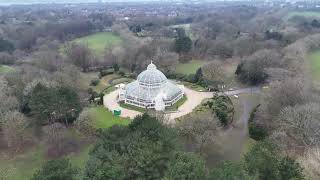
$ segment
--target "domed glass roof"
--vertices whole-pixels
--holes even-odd
[[[140,107],[152,108],[156,108],[156,110],[160,110],[167,106],[170,106],[176,102],[183,97],[183,90],[173,82],[167,79],[165,75],[161,71],[157,70],[156,66],[152,62],[148,66],[146,70],[139,74],[136,81],[130,83],[125,86],[122,90],[121,94],[119,94],[125,101],[125,103],[133,105]]]
[[[162,72],[157,69],[155,65],[151,62],[152,63],[148,65],[147,70],[144,71],[139,74],[137,78],[138,82],[143,85],[151,85],[149,86],[156,85],[160,85],[167,82],[167,78],[166,77]]]

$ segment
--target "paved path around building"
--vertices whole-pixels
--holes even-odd
[[[204,100],[213,97],[214,93],[212,92],[199,92],[185,87],[184,90],[185,94],[187,97],[187,101],[182,105],[178,108],[178,111],[168,114],[168,115],[169,122],[167,123],[174,124],[175,123],[175,119],[181,117],[190,113]],[[120,106],[117,101],[117,97],[119,93],[119,89],[116,90],[108,94],[103,97],[103,103],[106,108],[111,111],[120,107]],[[225,94],[230,96],[235,95],[246,93],[260,93],[260,88],[259,87],[255,87],[251,88],[247,88],[236,90],[217,93],[220,95]],[[140,112],[123,108],[121,108],[122,110],[121,117],[128,118],[132,119],[138,115],[143,114]]]
[[[120,108],[120,105],[119,105],[117,100],[120,88],[116,90],[111,92],[112,93],[106,94],[103,98],[103,103],[106,108],[110,111],[114,110],[115,109]],[[123,108],[122,109],[121,107],[122,111],[120,116],[124,118],[128,118],[132,119],[138,115],[142,114],[141,113],[141,112],[136,111]]]

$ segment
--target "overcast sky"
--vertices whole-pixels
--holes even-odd
[[[89,2],[87,3],[94,2],[98,2],[99,0],[0,0],[0,4],[4,5],[17,4],[24,4],[43,3],[84,3]],[[103,2],[129,2],[146,1],[191,1],[189,0],[101,0]],[[224,1],[222,0],[199,0],[202,1]],[[224,0],[227,1],[240,1],[238,0]],[[253,1],[263,1],[261,0],[250,0]],[[241,0],[244,1],[251,1],[249,0]],[[280,0],[273,0],[276,1],[282,1]],[[294,0],[296,1],[298,0]]]
[[[98,2],[98,0],[0,0],[0,4],[24,4],[41,3],[77,3],[94,2]],[[139,1],[161,1],[159,0],[102,0],[102,2],[121,2],[126,1],[124,2],[132,1],[130,2]],[[178,1],[176,0],[165,0],[168,1]],[[213,1],[220,1],[218,0],[210,0]],[[183,1],[187,1],[189,0],[185,0]],[[205,0],[207,1],[209,0]]]
[[[49,3],[47,2],[52,3],[54,2],[59,3],[71,3],[88,2],[98,2],[98,0],[0,0],[0,3],[9,4],[15,4],[20,3],[18,4],[22,3],[26,4],[27,3]],[[151,1],[149,0],[101,0],[104,1]]]

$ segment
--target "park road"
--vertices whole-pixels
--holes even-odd
[[[184,104],[179,107],[177,111],[169,113],[168,118],[169,119],[168,124],[175,124],[175,119],[181,117],[190,113],[204,100],[212,97],[216,93],[212,92],[201,92],[197,91],[184,87],[184,91],[186,96],[187,96],[187,100]],[[110,111],[111,111],[120,107],[120,106],[117,99],[120,90],[118,89],[106,95],[103,98],[103,103],[106,108]],[[245,88],[241,89],[222,92],[219,92],[218,95],[222,95],[224,94],[230,96],[242,94],[256,94],[261,92],[261,89],[258,87],[254,87],[250,88]],[[140,115],[143,113],[136,111],[132,110],[123,108],[121,108],[122,110],[121,117],[128,118],[132,119],[138,115]]]

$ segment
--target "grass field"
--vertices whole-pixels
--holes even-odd
[[[137,107],[133,105],[122,103],[120,103],[120,107],[127,109],[136,111],[144,113],[147,111],[145,108]]]
[[[191,74],[195,74],[199,67],[200,68],[203,64],[203,62],[199,60],[193,60],[187,63],[181,63],[177,65],[176,69],[176,73],[187,75]]]
[[[222,66],[222,70],[224,75],[223,83],[224,81],[225,89],[223,90],[226,90],[230,88],[236,88],[236,87],[240,88],[244,88],[247,86],[244,84],[240,83],[236,77],[235,72],[237,68],[238,62],[233,62],[231,63],[226,63]]]
[[[9,66],[4,65],[0,65],[0,74],[6,73],[14,71],[14,68],[13,68]]]
[[[130,120],[119,117],[114,116],[112,113],[102,106],[98,106],[98,107],[91,108],[92,113],[95,118],[95,122],[94,126],[97,128],[101,128],[103,129],[112,127],[114,125],[128,125],[130,122]]]
[[[313,17],[316,18],[320,18],[320,12],[312,11],[292,11],[288,13],[285,17],[286,20],[288,20],[293,17],[296,16],[301,16],[309,18]]]
[[[112,47],[110,46],[116,45],[121,43],[122,41],[119,36],[114,35],[113,33],[107,32],[100,32],[102,33],[98,33],[83,37],[73,40],[72,42],[79,43],[86,45],[98,55],[101,55],[101,57],[104,53],[105,48]]]
[[[308,58],[309,60],[311,71],[313,79],[318,80],[316,81],[320,81],[320,51],[317,51],[309,54],[309,58]]]

